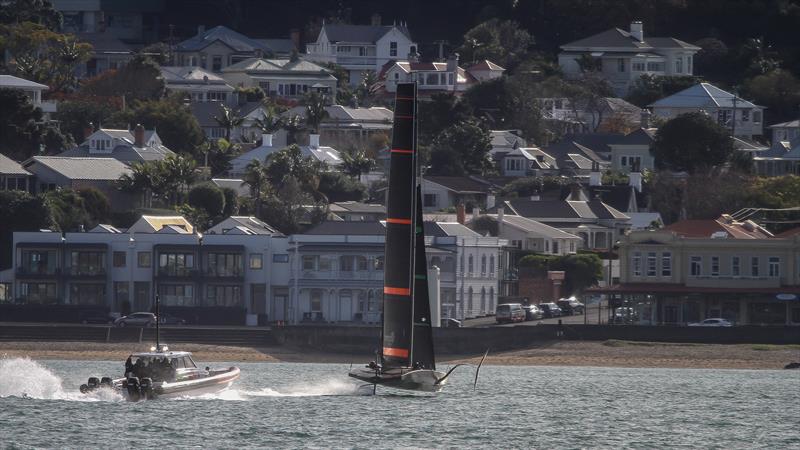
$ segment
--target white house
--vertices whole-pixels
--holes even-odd
[[[439,92],[450,92],[456,94],[460,94],[476,83],[500,77],[505,69],[487,60],[481,62],[466,69],[459,67],[458,53],[450,56],[446,62],[419,62],[414,59],[407,61],[396,61],[390,66],[384,70],[382,75],[386,92],[391,93],[396,92],[397,84],[417,81],[418,94],[424,96]]]
[[[262,145],[251,150],[231,160],[231,168],[228,174],[233,177],[240,177],[244,176],[247,167],[252,161],[257,160],[263,164],[270,155],[286,148],[285,146],[274,145],[273,136],[265,133],[262,137]],[[342,157],[336,149],[326,146],[321,146],[319,142],[319,135],[313,134],[309,136],[309,145],[303,145],[299,146],[303,157],[310,157],[326,164],[330,167],[335,167],[342,163]]]
[[[42,99],[42,92],[49,89],[48,86],[21,78],[10,75],[0,75],[0,88],[22,91],[29,99],[33,106],[39,108],[47,115],[56,112],[57,108],[57,103],[51,100],[47,101]]]
[[[208,30],[203,26],[199,26],[197,35],[178,44],[175,50],[176,54],[176,63],[181,66],[198,67],[216,72],[249,58],[273,57],[276,53],[282,53],[279,49],[271,46],[269,40],[263,40],[253,39],[224,26],[218,26]]]
[[[361,81],[363,72],[368,71],[379,72],[386,63],[392,60],[407,60],[409,55],[417,54],[417,44],[413,41],[405,24],[381,25],[380,16],[373,16],[372,25],[323,24],[315,42],[306,45],[307,59],[321,63],[335,63],[348,70],[351,85],[356,85]]]
[[[763,135],[763,108],[708,83],[700,83],[664,98],[660,99],[649,105],[655,116],[668,120],[684,113],[695,112],[703,112],[707,114],[721,125],[731,130],[733,136],[748,138]]]
[[[498,214],[487,214],[479,217],[487,217],[497,224],[497,236],[508,241],[510,246],[519,250],[530,251],[544,254],[561,255],[573,254],[584,245],[581,237],[575,235],[522,216],[501,214],[498,210]],[[474,220],[470,223],[474,226]]]
[[[224,79],[210,71],[199,67],[162,66],[160,70],[167,92],[185,92],[192,102],[219,102],[227,104],[235,104],[237,100],[232,86],[228,85]]]
[[[336,97],[337,80],[328,70],[313,62],[297,58],[274,59],[254,58],[248,58],[223,69],[221,75],[230,85],[237,87],[260,87],[268,97],[296,100],[311,92],[316,92],[327,95],[330,101]]]
[[[89,123],[84,131],[85,141],[77,147],[62,152],[57,156],[64,157],[85,157],[112,158],[128,164],[135,162],[139,162],[155,160],[162,160],[175,153],[165,146],[155,130],[145,130],[141,124],[137,125],[134,130],[110,129],[101,128],[95,131]]]
[[[583,72],[578,62],[585,58],[590,58],[597,62],[600,74],[609,82],[618,96],[624,97],[639,77],[645,74],[664,76],[693,76],[693,57],[701,48],[671,37],[645,37],[643,22],[636,21],[631,23],[629,31],[613,28],[592,36],[562,45],[558,58],[559,65],[567,77],[576,78]]]
[[[503,176],[510,177],[542,176],[547,175],[553,175],[557,173],[558,167],[555,159],[537,147],[520,148],[509,151],[500,160],[501,172]]]
[[[772,125],[768,127],[772,130],[772,141],[773,145],[780,142],[793,142],[800,138],[800,119]]]

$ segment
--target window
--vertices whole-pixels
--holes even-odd
[[[211,285],[206,288],[206,306],[220,306],[233,307],[242,306],[241,287],[237,285]]]
[[[633,258],[633,275],[636,276],[641,276],[642,271],[641,264],[641,253],[637,252],[635,252]]]
[[[454,83],[454,74],[452,73],[448,73],[447,82],[448,85],[453,85]]]
[[[319,290],[312,290],[310,297],[310,308],[312,312],[322,312],[322,292]]]
[[[57,287],[55,283],[21,283],[20,288],[21,292],[20,292],[24,302],[30,304],[53,304],[58,303],[57,291]]]
[[[320,256],[318,260],[318,270],[323,271],[328,271],[332,270],[333,266],[333,262],[335,259],[335,257],[329,256]]]
[[[494,278],[495,270],[495,259],[494,255],[491,255],[490,258],[489,272],[492,278],[493,276]]]
[[[628,160],[627,156],[621,156],[620,160],[620,164],[622,167],[626,167],[628,164]]]
[[[212,59],[212,70],[216,72],[220,71],[222,67],[222,57],[219,55],[214,55]]]
[[[759,275],[759,258],[757,257],[752,257],[751,260],[751,276],[754,277],[758,277]]]
[[[486,274],[487,264],[487,260],[486,255],[482,255],[481,260],[481,274],[484,275]]]
[[[379,256],[374,259],[374,270],[383,270],[384,268],[384,258],[383,256]]]
[[[692,56],[688,56],[686,57],[687,67],[687,74],[689,74],[691,75],[693,71],[693,60]]]
[[[728,126],[732,115],[732,110],[723,109],[718,111],[718,123],[723,126]]]
[[[289,259],[289,255],[287,254],[274,254],[273,257],[273,262],[276,263],[288,263]]]
[[[350,272],[354,271],[354,261],[352,256],[341,256],[339,259],[340,269],[341,271]]]
[[[70,255],[69,273],[73,275],[101,275],[105,274],[105,258],[106,254],[103,252],[83,252],[73,251]]]
[[[619,58],[618,61],[618,71],[621,72],[625,72],[625,59],[621,58]]]
[[[678,57],[675,62],[675,69],[676,73],[682,73],[683,71],[683,61],[681,57]]]
[[[690,259],[690,274],[697,277],[702,275],[702,256],[692,256]]]
[[[158,288],[160,296],[160,300],[164,305],[181,306],[196,306],[195,302],[193,285],[189,284],[160,284]]]
[[[468,260],[468,273],[471,274],[473,273],[474,269],[474,260],[473,255],[469,255]]]
[[[752,113],[753,122],[757,124],[760,123],[761,123],[761,118],[762,114],[761,111],[755,111],[755,109]]]
[[[313,255],[306,255],[302,257],[302,269],[305,270],[316,270],[318,257]]]
[[[711,259],[711,276],[715,277],[719,276],[719,266],[720,258],[717,256],[712,256]]]
[[[423,206],[426,207],[436,207],[437,205],[437,195],[435,194],[424,194],[423,199]]]
[[[192,273],[190,272],[194,267],[194,253],[160,253],[159,256],[158,269],[159,275],[176,276],[188,276]]]
[[[438,85],[439,83],[439,78],[437,73],[428,73],[426,77],[426,81],[425,84],[428,85]]]
[[[250,254],[249,265],[250,269],[262,269],[263,265],[263,255],[260,253],[252,253]]]
[[[147,268],[151,267],[151,252],[138,252],[137,259],[139,269],[140,268]]]
[[[746,109],[741,111],[741,121],[744,122],[748,122],[750,118],[750,110],[749,110]]]
[[[736,256],[733,256],[731,262],[731,275],[734,277],[739,277],[741,274],[741,270],[740,257]]]
[[[769,277],[774,278],[780,278],[780,257],[769,257],[768,263]]]
[[[70,285],[70,303],[80,305],[105,305],[105,284],[91,284],[75,283]]]
[[[661,268],[663,277],[671,277],[671,252],[663,252],[662,257]]]
[[[632,64],[632,70],[638,72],[644,72],[646,67],[645,63],[641,62],[636,62]]]
[[[522,160],[517,158],[507,158],[506,161],[506,170],[509,171],[518,171],[522,170]]]
[[[391,43],[390,41],[390,56],[392,57],[396,57],[398,48],[397,42],[392,41]]]
[[[655,277],[657,274],[657,266],[656,268],[657,261],[655,252],[650,252],[647,256],[647,277]]]

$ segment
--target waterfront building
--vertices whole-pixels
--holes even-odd
[[[620,263],[621,267],[619,284],[606,288],[591,289],[596,293],[603,293],[612,295],[612,305],[634,308],[633,321],[640,324],[683,324],[721,317],[738,324],[763,325],[800,325],[800,234],[792,233],[776,236],[751,221],[738,222],[726,214],[715,220],[685,220],[656,231],[634,231],[621,238],[619,246]]]

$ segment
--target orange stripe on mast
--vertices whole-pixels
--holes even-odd
[[[400,224],[410,225],[411,223],[411,219],[391,218],[387,218],[387,222],[389,223]]]
[[[396,295],[405,296],[410,296],[411,294],[410,290],[409,288],[405,288],[391,287],[385,286],[384,289],[384,294]]]
[[[383,355],[386,356],[398,357],[403,358],[407,358],[409,355],[409,350],[400,348],[383,347]]]

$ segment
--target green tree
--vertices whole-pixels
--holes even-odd
[[[140,123],[148,129],[156,129],[165,146],[180,154],[197,156],[193,154],[206,138],[196,119],[189,109],[182,101],[179,96],[171,96],[165,99],[159,100],[136,101],[131,109],[119,112],[111,118],[112,125],[124,128],[129,124]]]
[[[351,148],[341,153],[342,161],[340,167],[343,172],[357,180],[359,179],[362,174],[367,173],[376,166],[375,160],[369,157],[363,149]]]
[[[223,138],[217,139],[219,140],[204,143],[201,147],[201,151],[205,156],[207,165],[209,166],[211,175],[214,177],[222,175],[229,171],[232,167],[230,161],[239,154],[241,147],[237,144],[232,144]]]
[[[63,20],[61,13],[53,8],[52,2],[45,0],[12,0],[5,3],[0,10],[0,24],[10,24],[26,22],[30,22],[45,26],[48,30],[55,31],[61,28]]]
[[[472,114],[468,104],[459,101],[454,95],[447,93],[437,93],[430,96],[430,101],[422,102],[418,103],[418,126],[419,142],[423,143],[430,142],[447,128],[471,118]]]
[[[13,243],[13,231],[37,231],[41,229],[47,229],[53,226],[52,214],[43,197],[33,195],[23,191],[0,191],[0,217],[4,218],[0,222],[0,271],[12,267]]]
[[[279,114],[271,107],[267,107],[266,112],[262,112],[262,117],[254,119],[254,124],[263,134],[274,134],[278,131],[283,128],[283,120]]]
[[[0,152],[16,160],[24,160],[32,156],[44,153],[54,153],[62,151],[73,142],[62,134],[54,124],[44,122],[42,111],[32,105],[28,98],[22,91],[0,88]]]
[[[188,197],[188,204],[192,207],[203,211],[208,218],[209,223],[217,221],[222,217],[225,210],[225,196],[222,190],[214,184],[202,184],[193,187],[189,192]]]
[[[243,181],[249,186],[251,198],[252,198],[255,205],[255,210],[256,216],[260,217],[261,210],[261,206],[264,196],[268,191],[270,187],[266,167],[257,159],[250,162],[246,167]]]
[[[684,113],[665,123],[656,134],[652,149],[656,163],[659,167],[674,171],[705,172],[728,161],[734,150],[733,141],[728,130],[718,124],[704,113]]]
[[[106,194],[94,187],[86,187],[78,190],[77,193],[82,198],[84,208],[91,221],[92,226],[102,223],[107,223],[111,214],[111,204]]]
[[[363,184],[339,172],[325,172],[321,174],[318,190],[326,196],[329,202],[356,201],[361,201],[365,198],[367,189]]]
[[[313,134],[319,134],[321,124],[328,115],[326,108],[327,101],[325,96],[316,92],[311,92],[306,96],[305,101],[306,106],[305,115],[305,123]]]
[[[78,192],[69,189],[50,191],[44,194],[45,201],[50,209],[55,223],[60,231],[78,231],[82,227],[87,230],[97,224],[92,222],[91,218],[86,210],[85,201]]]
[[[602,277],[602,261],[597,254],[590,253],[560,256],[535,254],[525,256],[519,260],[519,266],[532,269],[536,275],[544,276],[548,270],[565,271],[565,278],[563,291],[572,295],[579,293],[588,287],[595,285]]]
[[[165,83],[158,64],[152,59],[138,54],[127,64],[119,69],[106,71],[95,77],[85,81],[80,90],[82,96],[108,97],[124,97],[125,103],[130,103],[136,100],[159,100],[165,95]]]
[[[657,100],[674,94],[702,82],[701,78],[694,76],[690,77],[684,76],[662,76],[647,74],[642,74],[635,82],[630,92],[626,98],[627,101],[637,106],[644,108]]]
[[[290,145],[297,143],[297,135],[303,128],[303,121],[299,115],[292,115],[283,119],[282,128],[287,131],[287,144]]]
[[[223,187],[222,191],[225,198],[225,206],[222,213],[223,219],[237,214],[239,209],[239,198],[237,193],[234,189],[227,187]]]
[[[97,125],[107,123],[109,118],[117,111],[121,108],[121,102],[114,99],[90,97],[79,96],[59,103],[57,112],[52,117],[59,122],[61,130],[75,142],[81,144],[84,140],[84,130],[90,123]]]
[[[492,164],[489,155],[491,148],[491,137],[483,125],[474,120],[468,120],[448,128],[433,141],[429,173],[439,175],[463,176],[473,174],[483,174],[490,170]]]
[[[512,68],[522,59],[526,56],[534,41],[533,37],[515,21],[508,20],[503,21],[495,17],[470,29],[464,36],[464,43],[458,50],[466,61],[474,62],[486,59],[490,60],[506,68]]]
[[[196,170],[197,166],[194,160],[189,159],[179,155],[169,155],[163,160],[155,163],[157,168],[162,174],[160,178],[163,181],[161,185],[162,195],[172,199],[172,203],[182,203],[184,194],[195,181],[197,178]]]
[[[148,208],[152,206],[152,201],[153,197],[161,194],[160,189],[163,183],[162,178],[163,175],[158,166],[155,162],[136,162],[131,165],[131,174],[123,174],[117,182],[117,188],[123,192],[139,195],[141,206]]]
[[[780,69],[776,69],[748,80],[743,87],[743,94],[759,105],[766,107],[765,114],[768,123],[776,123],[796,119],[800,105],[800,81],[795,75],[788,71]]]
[[[326,170],[326,164],[311,157],[303,157],[302,152],[297,145],[290,145],[290,146],[278,152],[272,153],[267,157],[265,170],[267,178],[273,187],[278,188],[287,182],[287,180],[292,179],[296,181],[302,190],[312,195],[316,198],[320,192],[318,190],[321,173]]]
[[[232,130],[242,125],[244,121],[244,117],[240,116],[237,111],[223,104],[220,104],[222,112],[220,115],[215,115],[213,118],[219,126],[225,129],[226,133],[225,138],[230,143]]]

